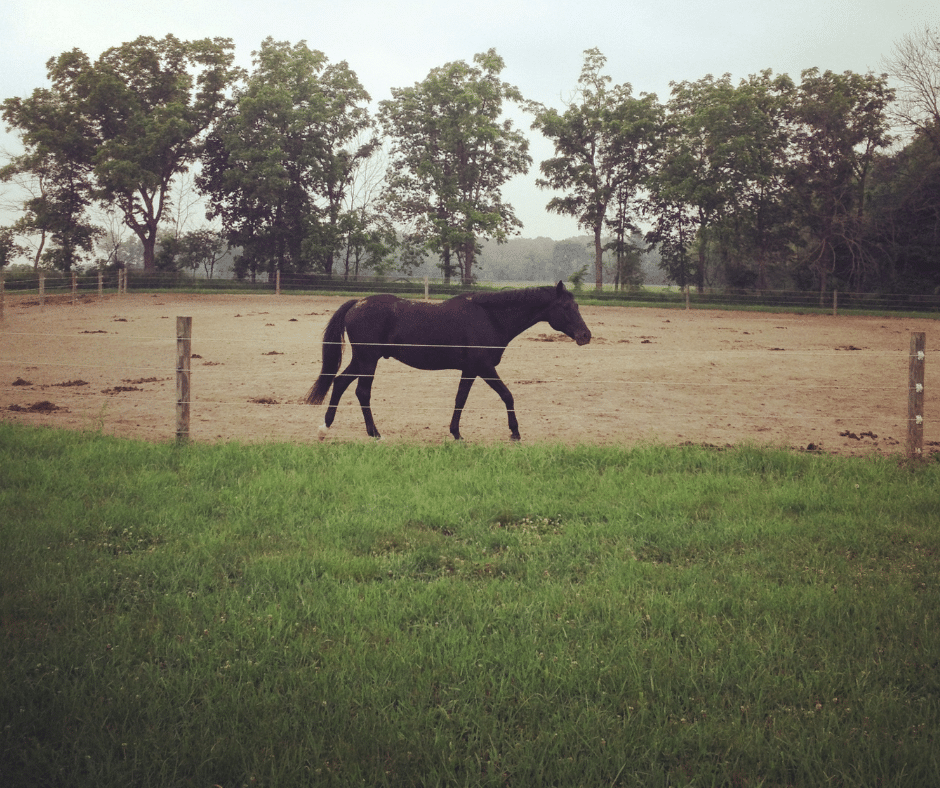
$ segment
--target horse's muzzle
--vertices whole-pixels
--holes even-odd
[[[592,336],[589,330],[588,332],[579,333],[575,335],[575,340],[578,346],[581,346],[587,344],[591,341]]]

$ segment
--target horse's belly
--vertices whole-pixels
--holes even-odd
[[[460,369],[464,366],[465,354],[459,348],[414,347],[403,346],[391,349],[387,356],[398,360],[407,365],[418,369],[427,370]]]

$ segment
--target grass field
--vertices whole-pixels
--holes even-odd
[[[336,444],[306,445],[162,445],[0,423],[0,658],[0,784],[7,786],[572,786],[929,786],[940,782],[940,462],[908,466],[897,458],[841,458],[744,447],[720,451],[701,448]]]

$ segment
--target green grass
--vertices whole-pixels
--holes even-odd
[[[743,447],[738,449],[440,445],[157,445],[0,423],[0,659],[0,785],[9,786],[585,785],[660,786],[926,786],[940,783],[940,462],[909,467],[893,458],[840,458]]]

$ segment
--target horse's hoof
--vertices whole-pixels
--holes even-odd
[[[521,438],[520,434],[516,433],[514,433],[513,435],[512,433],[510,440],[513,442],[520,442]]]
[[[328,437],[329,431],[329,427],[324,423],[318,430],[318,437],[319,441],[324,441]]]

